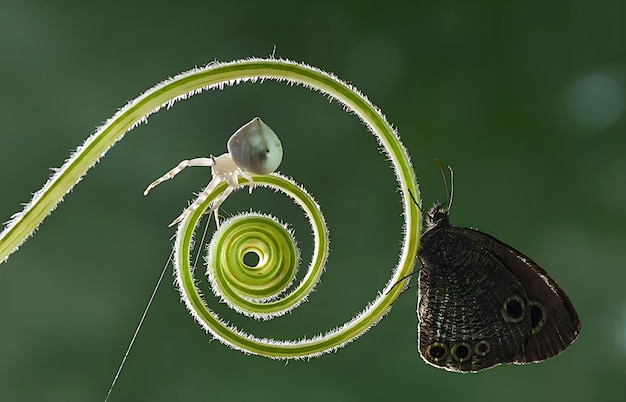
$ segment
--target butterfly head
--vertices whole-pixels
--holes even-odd
[[[433,205],[433,207],[429,210],[426,218],[427,230],[439,226],[447,226],[451,225],[449,217],[449,212],[448,208],[444,207],[441,203],[438,202]]]
[[[450,181],[451,185],[449,187],[442,162],[438,159],[435,160],[439,166],[442,173],[444,183],[448,197],[447,207],[444,207],[440,202],[436,202],[428,212],[426,219],[427,229],[428,232],[429,229],[453,226],[449,218],[449,213],[452,203],[454,191],[453,190],[453,183],[454,173],[451,167],[447,166],[450,173]]]

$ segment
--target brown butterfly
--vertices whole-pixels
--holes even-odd
[[[504,363],[522,364],[543,361],[565,350],[577,337],[581,328],[580,320],[569,298],[550,276],[533,261],[512,247],[481,231],[453,226],[448,214],[452,198],[451,191],[447,209],[437,202],[427,214],[427,228],[421,239],[421,245],[418,257],[422,266],[419,277],[419,291],[417,312],[419,320],[419,332],[418,349],[423,359],[434,366],[455,372],[475,372]]]

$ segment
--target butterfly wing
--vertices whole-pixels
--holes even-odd
[[[530,322],[530,330],[521,349],[516,352],[514,363],[538,362],[554,356],[567,348],[577,337],[581,328],[580,320],[571,302],[565,293],[551,277],[536,263],[520,252],[485,233],[472,229],[456,228],[459,234],[481,246],[514,276],[524,288],[526,293],[527,318]]]
[[[419,257],[422,263],[418,301],[419,331],[419,351],[424,360],[431,364],[452,371],[470,372],[479,371],[503,363],[523,363],[547,359],[565,349],[576,337],[580,329],[580,322],[568,298],[553,280],[535,263],[511,247],[480,231],[442,224],[423,235]]]

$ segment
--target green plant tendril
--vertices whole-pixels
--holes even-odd
[[[291,232],[273,217],[250,213],[235,216],[226,221],[216,232],[210,244],[207,261],[209,277],[214,293],[220,296],[224,302],[239,312],[256,318],[269,319],[286,313],[299,305],[315,287],[323,271],[329,252],[328,231],[319,206],[307,192],[291,180],[277,174],[253,177],[257,185],[269,187],[290,196],[304,211],[311,226],[315,243],[312,260],[306,275],[298,287],[287,295],[283,295],[295,277],[300,255]],[[175,259],[177,279],[183,300],[200,300],[195,296],[200,293],[195,284],[189,260],[191,243],[184,236],[190,231],[182,226],[196,227],[197,222],[186,222],[178,229]],[[189,309],[204,327],[219,337],[219,331],[215,330],[215,320],[205,321],[200,318],[214,314],[203,304],[188,304]],[[223,182],[198,209],[193,216],[199,219],[212,202],[227,186]],[[259,264],[254,268],[247,267],[243,262],[243,255],[252,248],[260,257]]]
[[[286,227],[270,217],[257,214],[249,213],[229,218],[215,234],[208,248],[210,253],[207,259],[208,275],[213,286],[214,293],[230,292],[233,299],[237,299],[241,305],[250,306],[250,301],[268,301],[280,294],[288,288],[294,279],[299,265],[299,252],[292,234]],[[258,262],[253,266],[244,262],[245,256],[251,253],[258,257]]]
[[[186,304],[197,321],[221,341],[237,349],[274,358],[306,358],[335,350],[360,336],[383,317],[404,287],[394,285],[397,281],[411,273],[419,247],[420,227],[420,210],[407,196],[410,191],[420,204],[419,192],[409,157],[396,132],[387,122],[381,112],[353,87],[332,75],[312,67],[290,61],[270,58],[241,60],[228,63],[215,63],[180,74],[157,85],[130,102],[99,128],[76,150],[34,196],[22,211],[13,215],[0,235],[0,261],[5,261],[36,229],[43,220],[93,165],[126,133],[163,107],[171,107],[175,102],[209,89],[213,89],[248,81],[255,82],[271,79],[300,85],[319,91],[340,102],[359,117],[376,137],[392,165],[399,184],[404,216],[403,241],[399,259],[392,276],[378,296],[350,321],[320,336],[294,341],[259,339],[227,325],[209,312],[195,286],[189,261],[189,252],[196,223],[213,197],[209,197],[203,204],[180,223],[175,244],[177,281]],[[256,305],[246,314],[263,318],[284,313],[291,308],[284,300],[293,298],[295,293],[306,296],[323,270],[323,266],[316,263],[306,275],[302,283],[293,291],[281,299],[266,296],[254,297],[255,289],[248,289],[242,293],[226,290],[222,296],[232,297],[241,303],[236,309],[242,309],[254,299],[267,299],[269,307]],[[292,182],[277,175],[253,177],[256,182],[279,189],[287,194],[305,192]],[[262,242],[249,241],[244,248],[234,248],[236,260],[248,249],[268,258],[278,258],[262,247]],[[321,215],[310,221],[313,227],[323,221]],[[234,275],[244,283],[245,276],[240,272]],[[223,285],[216,279],[214,285],[220,289]],[[250,218],[259,219],[258,214]],[[297,255],[289,258],[298,260]]]

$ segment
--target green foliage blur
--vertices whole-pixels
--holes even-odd
[[[279,2],[168,2],[3,0],[0,6],[0,219],[6,221],[87,136],[129,100],[168,76],[213,61],[274,55],[311,64],[334,73],[363,91],[397,128],[412,157],[426,206],[446,196],[435,156],[455,168],[455,197],[451,217],[459,225],[479,228],[523,251],[546,269],[569,294],[584,323],[580,339],[562,355],[538,365],[498,367],[476,375],[451,374],[423,363],[417,351],[416,288],[407,291],[381,323],[360,339],[336,353],[301,363],[246,356],[209,339],[186,312],[168,273],[109,401],[376,401],[380,400],[553,401],[618,400],[626,380],[626,269],[626,131],[626,2],[617,1],[493,1]],[[93,169],[21,249],[0,266],[0,401],[102,401],[169,252],[172,221],[210,178],[210,169],[192,168],[143,197],[144,187],[183,159],[224,153],[227,137],[257,114],[280,135],[286,151],[280,170],[304,185],[321,203],[331,230],[331,258],[323,280],[306,305],[272,323],[249,322],[210,300],[220,315],[255,335],[287,339],[316,335],[348,320],[383,288],[398,258],[401,233],[400,200],[393,174],[374,140],[356,118],[318,94],[270,81],[202,94],[151,117],[148,124],[136,128]],[[272,213],[293,224],[307,264],[310,253],[310,232],[297,208],[271,191],[257,190],[252,195],[239,191],[223,206],[223,216],[252,209]]]

